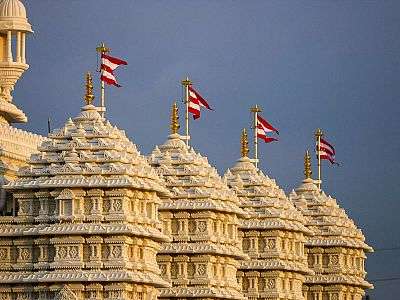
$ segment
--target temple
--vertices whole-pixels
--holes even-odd
[[[186,145],[178,133],[176,103],[172,110],[171,134],[163,145],[156,147],[149,157],[150,163],[164,180],[166,186],[171,194],[169,198],[164,198],[160,208],[160,217],[163,221],[164,234],[172,237],[173,241],[164,244],[158,256],[158,261],[165,279],[172,283],[172,287],[161,290],[160,298],[171,299],[175,298],[182,299],[190,298],[203,299],[244,299],[239,285],[236,279],[238,260],[247,257],[242,251],[241,241],[239,237],[239,220],[245,213],[239,206],[239,200],[234,193],[222,180],[215,169],[208,164],[207,158],[202,156]]]
[[[14,101],[12,93],[17,81],[28,68],[26,57],[26,38],[32,31],[24,6],[20,0],[0,0],[0,300],[191,300],[361,300],[366,290],[374,287],[366,281],[365,259],[367,253],[374,250],[365,242],[365,237],[334,199],[323,192],[312,177],[310,154],[305,153],[305,180],[287,196],[271,176],[265,175],[249,157],[247,131],[242,130],[239,159],[221,177],[205,156],[188,145],[188,136],[179,135],[179,113],[176,103],[172,106],[170,132],[163,144],[156,146],[150,154],[143,156],[125,132],[110,123],[95,104],[91,74],[87,73],[84,79],[83,105],[77,115],[67,119],[62,127],[54,130],[45,137],[12,127],[14,123],[27,122],[27,117]]]
[[[262,299],[304,299],[302,290],[305,276],[314,273],[308,267],[305,247],[306,237],[313,233],[305,226],[306,220],[290,201],[274,180],[269,178],[254,166],[248,156],[248,147],[247,134],[244,128],[242,133],[241,146],[241,157],[232,168],[227,170],[224,177],[227,183],[240,199],[241,207],[249,214],[244,218],[242,218],[240,227],[243,249],[245,253],[249,255],[250,260],[240,260],[238,279],[241,284],[244,293],[249,300]]]
[[[307,276],[303,287],[307,299],[325,300],[323,299],[340,300],[362,299],[365,290],[374,287],[365,280],[366,273],[365,268],[366,253],[374,251],[365,242],[365,238],[361,231],[339,206],[335,199],[318,189],[315,181],[311,177],[311,159],[308,151],[305,156],[305,168],[304,173],[305,177],[300,186],[293,191],[289,197],[296,207],[306,218],[306,226],[314,233],[306,239],[306,249],[309,267],[314,270],[314,274]]]

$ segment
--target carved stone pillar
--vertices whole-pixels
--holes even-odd
[[[13,61],[12,50],[12,33],[9,29],[9,31],[7,31],[7,52],[6,56],[7,58],[7,62],[11,62]]]

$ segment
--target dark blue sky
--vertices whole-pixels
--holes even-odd
[[[329,140],[336,146],[338,159],[343,166],[334,168],[324,164],[324,190],[336,198],[363,231],[370,245],[378,249],[400,246],[399,162],[400,148],[399,106],[400,92],[400,1],[174,1],[37,0],[25,2],[35,34],[29,38],[27,52],[30,69],[18,83],[14,95],[14,101],[29,115],[29,123],[19,127],[45,135],[49,115],[53,120],[53,126],[61,126],[69,116],[76,116],[83,102],[83,77],[86,70],[96,71],[95,46],[103,40],[113,49],[112,54],[127,60],[129,65],[118,70],[118,78],[123,88],[107,88],[108,118],[127,133],[145,155],[168,136],[169,111],[172,101],[181,97],[180,80],[188,74],[198,89],[214,108],[215,112],[204,112],[201,119],[192,123],[192,144],[216,166],[221,174],[239,158],[239,140],[241,128],[250,126],[249,107],[257,103],[264,108],[263,115],[280,130],[280,142],[260,146],[261,168],[288,192],[302,180],[304,150],[314,148],[313,132],[318,127],[323,128]],[[369,279],[400,277],[400,250],[394,251],[378,251],[368,257]],[[396,300],[400,281],[376,282],[372,299]]]

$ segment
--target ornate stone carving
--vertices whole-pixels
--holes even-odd
[[[169,193],[158,176],[128,139],[125,134],[101,117],[94,106],[89,105],[84,107],[78,117],[68,120],[62,128],[49,134],[49,138],[37,148],[42,152],[31,156],[28,167],[21,167],[17,178],[6,187],[9,192],[14,193],[19,205],[20,214],[15,218],[0,217],[0,235],[15,245],[16,264],[10,273],[10,262],[0,264],[0,286],[20,284],[31,289],[38,281],[44,284],[43,289],[49,291],[48,299],[83,299],[86,285],[97,284],[113,299],[117,298],[126,299],[134,285],[144,297],[155,300],[155,287],[167,287],[168,283],[161,276],[156,261],[156,254],[160,247],[160,243],[170,239],[159,231],[161,224],[156,215],[156,207],[161,202],[159,195],[167,196]],[[132,202],[143,208],[139,214],[130,211],[125,205]],[[132,244],[136,247],[137,253],[129,256],[128,250]],[[29,299],[37,298],[39,291],[33,291]],[[23,293],[17,292],[13,297],[22,297]],[[35,260],[32,256],[33,246],[35,250]],[[0,249],[7,249],[1,243]],[[65,282],[71,283],[64,286]]]
[[[365,257],[364,253],[373,250],[366,243],[361,231],[356,227],[353,221],[349,219],[344,210],[339,207],[336,200],[319,190],[315,183],[311,178],[306,178],[297,189],[290,194],[290,198],[296,206],[305,216],[307,221],[306,225],[313,231],[314,235],[307,237],[306,246],[306,250],[308,254],[308,264],[316,271],[315,275],[310,275],[306,277],[305,286],[311,290],[322,285],[326,286],[321,293],[322,297],[327,297],[330,299],[339,299],[339,293],[332,293],[332,290],[339,288],[344,290],[348,287],[355,289],[361,287],[365,289],[373,287],[372,285],[365,281],[365,272],[361,272],[357,271],[357,255]],[[354,298],[357,294],[351,293]],[[360,299],[363,293],[363,291],[359,295]]]
[[[185,145],[178,134],[172,134],[168,139],[166,143],[156,148],[152,153],[149,160],[163,178],[167,187],[171,193],[171,197],[165,197],[159,208],[162,215],[168,215],[170,221],[165,224],[164,230],[169,228],[174,240],[173,244],[165,243],[161,251],[163,261],[165,256],[170,257],[172,261],[170,269],[172,284],[172,288],[161,289],[160,298],[181,298],[194,297],[202,299],[213,299],[220,298],[239,299],[243,298],[236,280],[234,279],[237,268],[234,258],[240,258],[245,257],[241,250],[241,246],[238,240],[238,217],[244,213],[239,207],[239,202],[236,196],[223,182],[214,169],[208,164],[207,160]],[[218,261],[226,259],[226,266],[222,266]],[[221,271],[217,271],[220,267]]]
[[[268,289],[275,289],[276,285],[276,280],[274,279],[268,279],[267,284]]]
[[[6,260],[8,257],[8,250],[5,248],[0,248],[0,260]]]
[[[55,300],[79,300],[78,298],[72,290],[70,289],[68,285],[64,285],[64,287],[58,292],[56,298],[55,296]]]
[[[235,192],[241,201],[241,206],[249,214],[241,220],[241,230],[243,238],[242,245],[244,251],[250,256],[251,261],[240,261],[240,269],[243,273],[242,286],[244,293],[253,299],[290,299],[303,300],[301,289],[301,284],[295,288],[287,290],[282,286],[276,284],[281,278],[292,277],[298,277],[300,282],[304,281],[304,275],[311,273],[306,261],[306,254],[299,251],[304,241],[304,237],[312,232],[304,226],[306,221],[276,184],[275,181],[262,174],[247,157],[241,157],[235,166],[227,171],[224,177],[227,183]]]

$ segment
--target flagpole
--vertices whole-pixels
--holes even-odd
[[[318,128],[315,133],[316,140],[317,144],[317,148],[318,166],[318,187],[321,191],[321,185],[322,181],[321,176],[321,163],[320,146],[321,138],[323,135],[322,129]]]
[[[257,106],[259,105],[256,105],[250,109],[254,116],[253,120],[254,138],[254,163],[256,168],[258,168],[258,146],[257,127],[257,121],[258,113],[262,111],[260,107]]]
[[[101,89],[100,106],[100,110],[99,110],[102,117],[104,118],[106,109],[105,104],[105,85],[104,81],[100,79],[101,85]],[[104,54],[110,52],[110,48],[107,48],[104,43],[103,41],[96,49],[97,52],[101,54],[99,55]],[[101,66],[99,69],[99,72],[101,72]],[[101,65],[101,62],[100,63]]]
[[[48,127],[48,133],[52,132],[51,131],[51,120],[49,116],[48,119],[48,125],[47,123]]]
[[[185,114],[186,130],[185,135],[186,133],[186,138],[185,136],[186,141],[186,145],[189,146],[189,138],[190,140],[189,131],[189,87],[192,83],[187,76],[186,79],[181,81],[183,87],[185,91],[185,102],[186,110]]]

